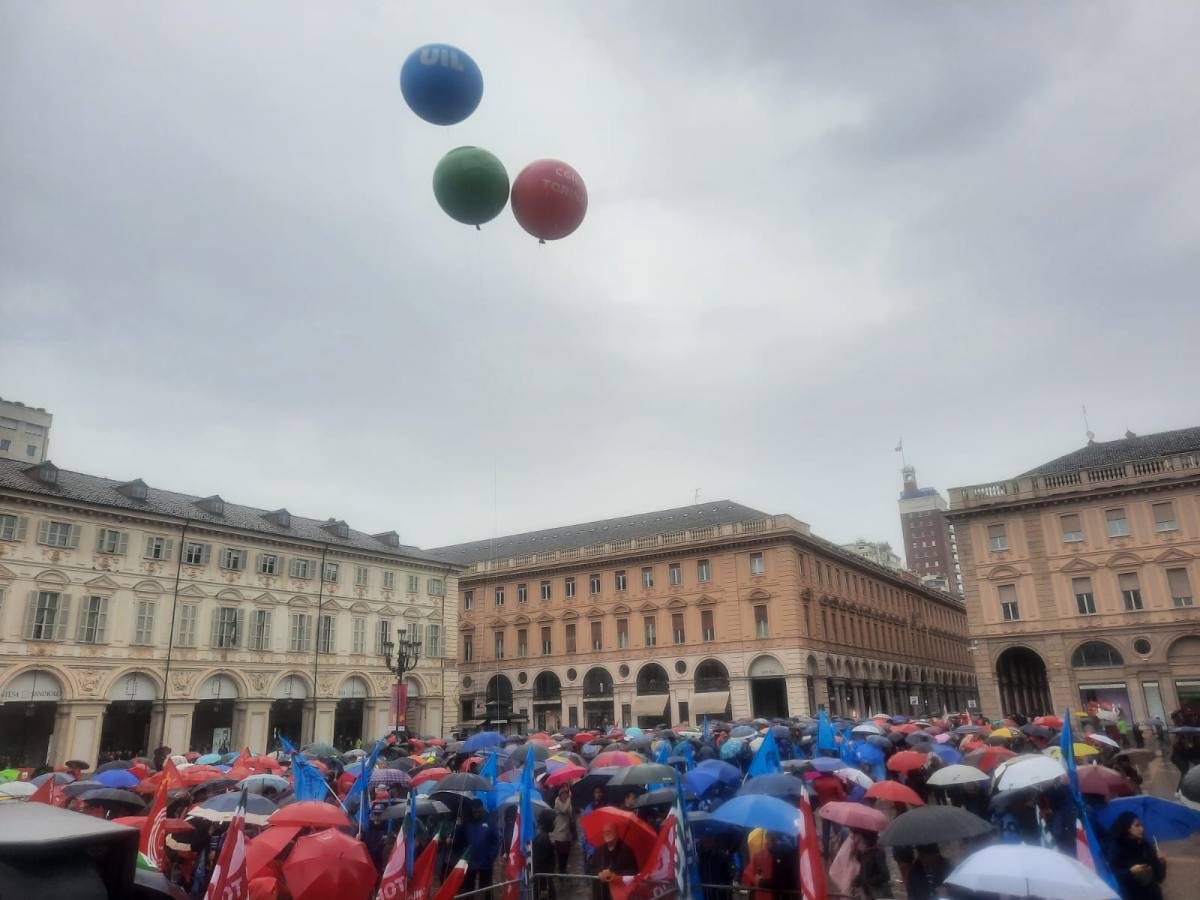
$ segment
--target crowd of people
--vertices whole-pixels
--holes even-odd
[[[813,844],[825,877],[821,896],[850,898],[984,896],[957,874],[982,863],[985,848],[1007,845],[1052,852],[1085,864],[1089,876],[1125,900],[1159,899],[1168,874],[1160,844],[1191,833],[1178,824],[1190,815],[1200,831],[1200,812],[1181,803],[1140,794],[1147,765],[1161,753],[1185,771],[1194,764],[1199,727],[1166,725],[1158,749],[1108,733],[1082,714],[1069,723],[1056,716],[993,722],[964,715],[922,719],[883,715],[862,720],[830,719],[822,712],[818,719],[755,720],[657,728],[574,729],[520,736],[484,732],[445,739],[390,734],[375,747],[340,748],[319,744],[268,753],[180,754],[161,746],[150,757],[106,761],[93,771],[81,760],[33,776],[21,790],[0,783],[0,796],[47,802],[149,831],[156,797],[164,798],[163,827],[146,854],[171,884],[174,897],[204,898],[231,819],[244,813],[249,897],[318,900],[343,862],[323,874],[326,882],[304,882],[296,862],[305,839],[335,829],[354,842],[361,860],[351,881],[338,880],[337,897],[370,898],[405,840],[407,859],[431,859],[428,897],[438,883],[462,894],[509,881],[514,828],[521,807],[533,812],[522,877],[535,897],[626,897],[628,881],[652,869],[655,842],[669,826],[680,829],[692,896],[726,897],[732,884],[757,900],[799,893],[804,886],[802,811],[815,810]],[[1024,892],[995,890],[1012,896],[1043,896],[1031,882]]]

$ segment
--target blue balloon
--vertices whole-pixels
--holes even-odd
[[[428,44],[413,51],[404,62],[400,75],[401,91],[410,108],[425,121],[438,125],[452,125],[465,120],[477,107],[483,94],[483,81],[480,69],[471,57],[462,50],[446,44]]]

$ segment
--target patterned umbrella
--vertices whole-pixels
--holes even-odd
[[[413,779],[405,772],[398,769],[382,768],[377,767],[373,770],[368,783],[372,785],[378,784],[397,785],[404,787],[408,787],[411,783]]]
[[[623,766],[631,766],[640,764],[645,761],[641,755],[632,751],[614,750],[600,753],[589,763],[592,770],[602,767]]]

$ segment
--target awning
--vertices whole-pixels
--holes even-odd
[[[724,714],[729,703],[730,691],[717,691],[711,692],[697,693],[693,695],[689,710],[693,714]]]
[[[635,697],[632,707],[633,714],[637,716],[659,716],[665,714],[671,695],[645,695]]]

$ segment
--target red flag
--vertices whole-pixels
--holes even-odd
[[[1082,821],[1077,818],[1076,831],[1076,845],[1075,850],[1077,860],[1091,869],[1095,872],[1095,865]]]
[[[521,892],[521,875],[525,865],[525,858],[520,839],[521,829],[521,815],[520,804],[518,804],[514,822],[509,852],[505,870],[505,879],[510,883],[505,886],[502,896],[502,900],[519,900]]]
[[[392,852],[386,865],[375,896],[376,900],[400,900],[407,896],[407,877],[406,854],[407,841],[402,828],[398,835]]]
[[[173,761],[167,759],[164,765],[161,778],[152,804],[142,828],[139,843],[139,849],[158,869],[163,870],[165,832],[164,828],[168,804],[168,791],[176,785],[178,778],[178,772]]]
[[[630,876],[619,876],[608,884],[613,900],[642,900],[676,890],[676,863],[678,848],[676,836],[679,821],[672,812],[663,823],[650,853],[638,874]]]
[[[249,896],[249,880],[247,873],[245,826],[245,803],[246,793],[243,788],[242,796],[228,829],[216,864],[213,869],[204,900],[246,900]]]
[[[828,897],[825,872],[812,807],[807,794],[802,794],[800,806],[798,849],[800,886],[803,900],[827,900]]]
[[[425,849],[418,857],[414,865],[413,873],[408,896],[408,900],[429,900],[437,854],[437,846],[438,842],[435,838],[429,842]]]
[[[38,802],[50,805],[60,806],[62,795],[58,788],[56,779],[53,773],[50,773],[46,780],[42,783],[34,793],[28,797],[28,802]]]
[[[468,864],[468,852],[464,852],[463,856],[454,867],[443,882],[434,900],[452,900],[466,876]]]

